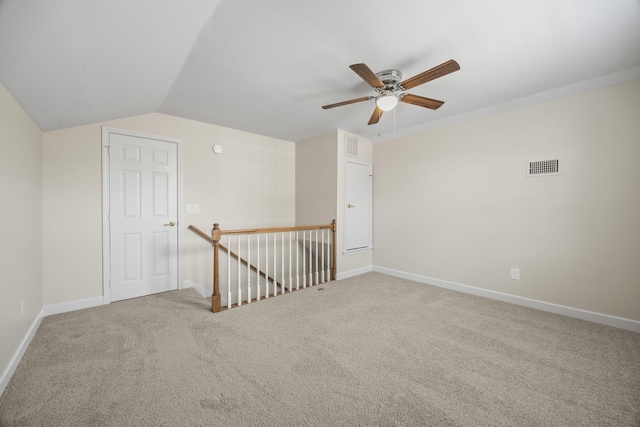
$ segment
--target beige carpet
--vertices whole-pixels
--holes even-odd
[[[45,318],[0,401],[0,425],[5,426],[263,426],[640,426],[640,334],[573,319],[372,273],[335,282],[217,314],[209,313],[209,302],[191,289],[120,302],[104,306]]]

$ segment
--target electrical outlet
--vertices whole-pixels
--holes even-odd
[[[511,279],[514,280],[520,280],[520,270],[517,268],[511,268]]]

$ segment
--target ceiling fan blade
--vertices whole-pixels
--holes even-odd
[[[380,119],[384,111],[378,107],[376,106],[374,111],[368,123],[368,125],[377,124]]]
[[[437,100],[420,96],[410,94],[406,94],[400,98],[401,102],[407,103],[435,110],[444,104],[444,101]]]
[[[422,73],[417,75],[402,82],[399,84],[406,90],[407,90],[443,76],[456,71],[460,69],[459,64],[454,60],[450,60]]]
[[[373,88],[383,88],[385,85],[367,65],[363,63],[354,64],[349,67]]]
[[[368,96],[370,97],[363,97],[332,104],[322,106],[323,109],[328,109],[354,103],[366,101],[375,98],[372,96]]]

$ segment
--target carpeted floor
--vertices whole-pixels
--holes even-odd
[[[640,426],[640,334],[429,286],[371,272],[218,314],[209,313],[209,302],[191,288],[45,318],[0,401],[0,426],[357,426]]]

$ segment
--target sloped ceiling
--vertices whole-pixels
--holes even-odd
[[[446,1],[424,0],[333,0],[311,1],[289,0],[125,0],[96,1],[76,0],[0,0],[0,81],[44,131],[153,112],[160,112],[296,142],[338,128],[377,140],[497,109],[515,106],[640,78],[640,0],[450,0]],[[374,72],[396,67],[408,78],[452,58],[458,61],[462,70],[410,90],[415,94],[446,101],[437,111],[402,103],[373,126],[366,125],[375,105],[373,100],[323,111],[320,106],[376,93],[347,66],[364,61]]]

